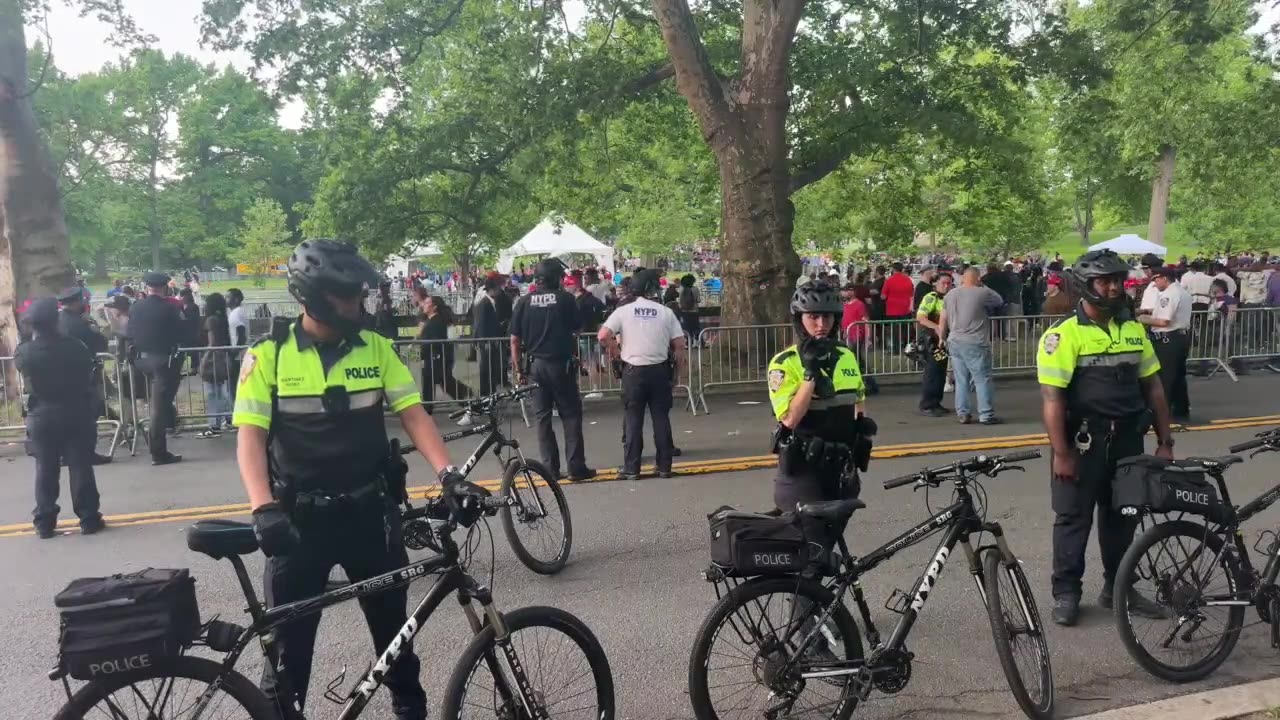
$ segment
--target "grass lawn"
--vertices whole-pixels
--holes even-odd
[[[287,284],[284,278],[267,277],[265,287],[258,287],[252,278],[245,277],[231,280],[201,282],[201,292],[206,294],[212,292],[223,292],[233,287],[240,288],[247,295],[251,295],[255,292],[271,292],[276,291],[283,292],[287,290]],[[95,297],[101,297],[113,286],[108,282],[95,282],[87,284]]]

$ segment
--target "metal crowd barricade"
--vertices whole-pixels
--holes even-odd
[[[597,338],[597,332],[580,333],[578,338],[581,367],[580,388],[583,395],[589,397],[607,393],[622,393],[621,378],[615,377],[610,359]],[[693,415],[697,415],[696,396],[693,387],[694,366],[696,359],[693,350],[688,348],[686,337],[686,358],[685,373],[673,382],[673,390],[684,390],[687,410]]]
[[[178,374],[178,391],[175,397],[176,415],[177,420],[205,420],[210,427],[229,426],[233,410],[234,386],[238,378],[241,359],[245,346],[223,346],[193,347],[180,348],[175,362]]]
[[[123,399],[117,373],[118,368],[113,355],[102,353],[94,357],[98,364],[94,371],[93,393],[96,407],[102,411],[95,419],[96,426],[111,429],[111,441],[108,447],[108,454],[112,454],[122,438],[124,418],[120,411],[123,407]],[[13,356],[0,357],[0,431],[9,432],[25,431],[25,390]],[[116,401],[116,407],[112,408],[112,401]]]
[[[0,431],[8,432],[25,431],[24,408],[24,390],[20,376],[17,370],[14,357],[10,356],[0,357]]]
[[[1222,319],[1221,356],[1229,362],[1253,360],[1265,360],[1274,371],[1277,367],[1274,361],[1280,354],[1280,308],[1262,307],[1243,307],[1236,310],[1234,316]],[[1224,363],[1227,370],[1232,369]]]
[[[458,405],[473,398],[491,394],[513,384],[514,380],[510,364],[510,337],[486,338],[473,338],[461,337],[442,340],[402,340],[393,342],[396,352],[413,374],[418,383],[423,402],[429,411],[436,406]],[[527,412],[522,401],[521,410],[526,426],[530,425]]]
[[[708,388],[763,383],[767,381],[767,368],[772,357],[792,343],[792,327],[788,324],[771,325],[725,326],[703,329],[698,336],[696,359],[699,397],[704,413],[710,414],[706,396]]]

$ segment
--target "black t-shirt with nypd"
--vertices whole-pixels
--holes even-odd
[[[575,354],[576,345],[575,336],[581,325],[575,299],[568,291],[560,289],[551,292],[538,292],[520,297],[514,306],[511,324],[511,334],[520,340],[523,346],[523,352],[533,357],[551,359],[566,359]]]

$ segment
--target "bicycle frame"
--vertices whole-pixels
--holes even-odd
[[[931,517],[860,558],[852,558],[842,535],[837,542],[845,560],[845,569],[832,581],[831,586],[837,600],[851,589],[865,627],[865,634],[872,647],[872,658],[885,651],[905,651],[905,642],[957,544],[962,547],[985,608],[987,601],[980,559],[970,543],[972,533],[990,532],[1001,555],[1008,562],[1017,562],[1006,542],[1002,527],[997,522],[986,522],[979,518],[966,482],[959,478],[956,483],[957,501]],[[873,622],[860,583],[860,577],[903,550],[917,545],[936,532],[945,528],[945,532],[932,558],[909,595],[911,602],[903,611],[886,644],[881,644],[880,635]],[[866,659],[841,661],[831,664],[838,669],[801,672],[799,677],[812,678],[843,676],[860,672],[871,663]],[[791,662],[795,662],[822,630],[834,606],[834,602],[803,639]],[[1032,615],[1026,607],[1020,607],[1029,629],[1038,631]]]

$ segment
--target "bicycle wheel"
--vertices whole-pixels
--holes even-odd
[[[501,487],[502,497],[514,497],[517,504],[505,506],[500,511],[503,527],[514,552],[523,564],[536,573],[547,575],[560,571],[567,563],[572,543],[572,525],[567,501],[557,481],[541,462],[531,460],[513,460],[506,466]]]
[[[1132,543],[1119,565],[1114,586],[1116,628],[1131,657],[1150,673],[1168,681],[1185,682],[1204,678],[1218,668],[1231,652],[1239,638],[1245,612],[1244,606],[1212,606],[1206,604],[1207,598],[1231,598],[1239,592],[1241,573],[1235,556],[1224,551],[1223,538],[1199,524],[1186,521],[1171,521],[1152,526]],[[1129,612],[1130,592],[1138,592],[1168,610],[1170,618],[1147,620]],[[1151,626],[1141,630],[1135,623],[1149,622]]]
[[[1054,701],[1054,687],[1049,653],[1043,625],[1033,593],[1021,567],[1017,562],[1005,564],[998,549],[990,548],[983,553],[984,585],[988,612],[998,657],[1012,693],[1025,714],[1032,718],[1048,718],[1052,716]]]
[[[181,656],[142,670],[127,672],[90,682],[80,688],[55,716],[53,720],[177,720],[198,717],[202,720],[273,720],[277,717],[268,698],[244,676],[209,659]],[[210,694],[206,702],[200,703],[205,694]]]
[[[597,638],[583,622],[569,613],[552,607],[526,607],[504,615],[509,637],[500,645],[491,626],[487,626],[475,636],[460,658],[448,682],[444,696],[443,717],[450,720],[509,718],[513,720],[530,720],[535,717],[553,717],[559,720],[612,720],[615,711],[613,679],[607,657]],[[537,707],[528,710],[513,674],[512,667],[519,667],[525,675],[528,691]],[[514,660],[506,655],[508,647],[514,654]]]
[[[858,702],[855,674],[819,679],[802,679],[799,672],[864,658],[858,628],[850,613],[831,591],[817,582],[790,577],[751,580],[731,590],[714,606],[697,633],[690,659],[688,683],[691,703],[697,720],[725,720],[750,717],[827,718],[845,720],[852,715]],[[832,609],[829,619],[793,669],[784,673],[783,666],[801,650],[798,646],[828,606]]]

